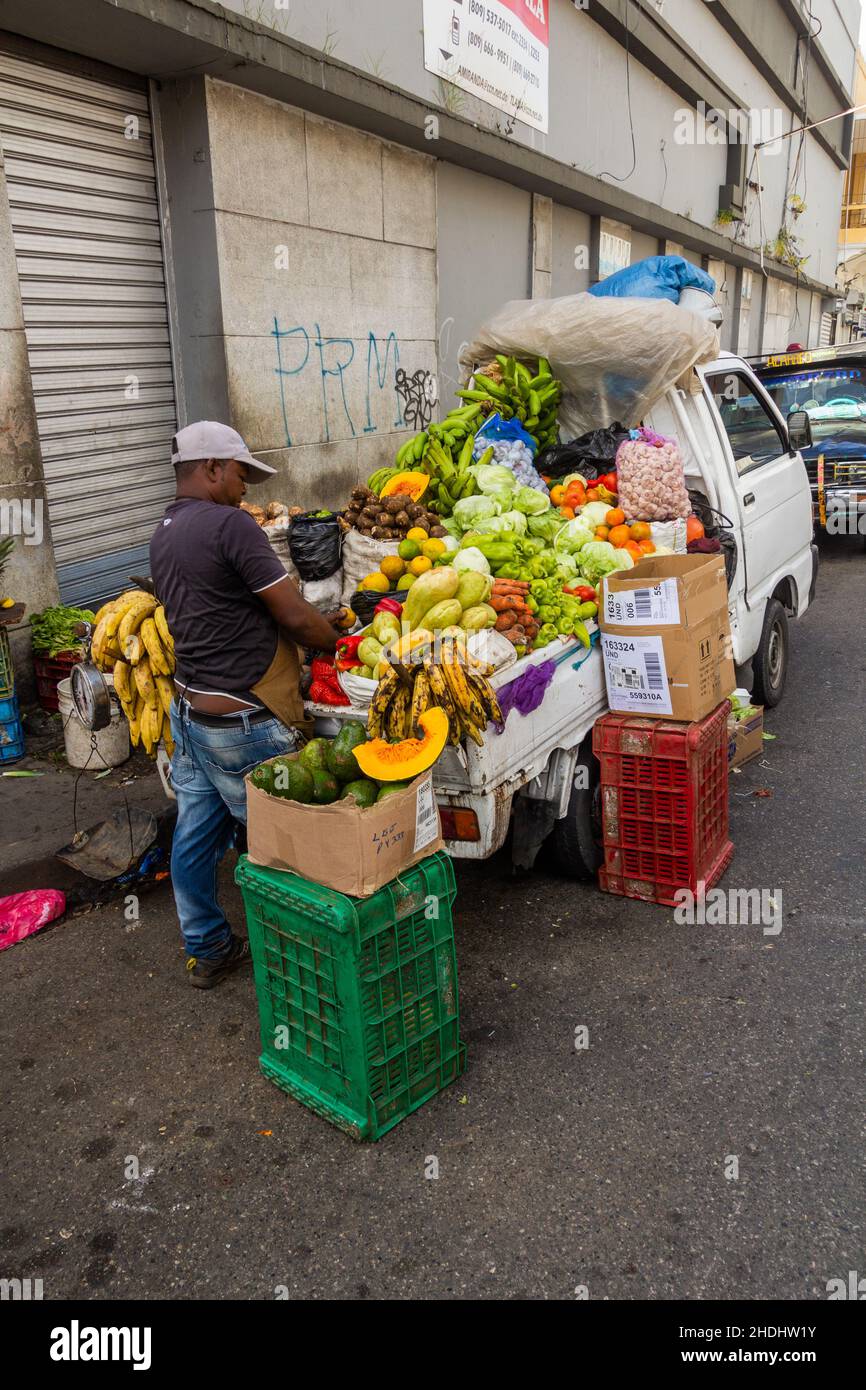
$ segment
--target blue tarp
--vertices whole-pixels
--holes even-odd
[[[678,304],[681,289],[696,288],[713,295],[716,287],[714,279],[700,268],[689,262],[682,256],[670,255],[664,256],[658,255],[647,258],[613,274],[591,288],[588,293],[598,297],[662,298]]]

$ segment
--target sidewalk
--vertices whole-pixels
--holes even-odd
[[[32,888],[68,888],[83,881],[81,875],[54,858],[58,850],[71,842],[76,829],[86,829],[127,805],[159,815],[172,805],[164,794],[156,766],[141,750],[135,750],[127,761],[104,776],[89,770],[81,772],[68,766],[64,755],[62,737],[52,724],[46,734],[27,738],[28,756],[3,771],[34,771],[43,775],[24,778],[0,777],[3,834],[0,840],[0,895]]]

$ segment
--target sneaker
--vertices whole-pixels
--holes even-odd
[[[192,956],[187,958],[186,966],[190,985],[203,989],[209,989],[217,985],[228,975],[238,968],[249,963],[251,959],[249,940],[232,935],[230,946],[221,958],[213,960],[200,960]]]

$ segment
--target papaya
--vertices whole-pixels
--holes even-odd
[[[478,631],[495,624],[497,617],[495,610],[488,603],[481,603],[465,610],[460,621],[460,625],[466,632]]]
[[[459,601],[463,610],[468,609],[486,602],[491,591],[492,582],[490,577],[473,570],[461,571],[456,596]]]
[[[425,626],[434,630],[460,623],[463,611],[458,600],[454,598],[435,603],[424,615]]]
[[[451,566],[433,567],[417,578],[408,593],[403,608],[402,619],[409,623],[410,628],[420,627],[428,610],[438,603],[455,597],[459,583],[459,573]]]
[[[414,471],[403,471],[388,479],[379,494],[381,499],[397,494],[406,494],[412,502],[417,502],[428,488],[430,477],[426,474]]]
[[[375,637],[367,637],[360,642],[357,648],[357,655],[361,664],[373,667],[379,662],[382,654],[383,643]]]
[[[397,743],[389,743],[381,739],[373,739],[353,751],[363,776],[382,782],[410,782],[435,763],[443,750],[449,734],[449,721],[446,712],[437,706],[431,706],[418,718],[418,726],[422,731],[422,737],[407,739]]]
[[[384,645],[400,636],[400,624],[398,618],[392,613],[385,611],[375,612],[372,622],[373,636],[380,644]],[[368,662],[369,665],[375,664]]]

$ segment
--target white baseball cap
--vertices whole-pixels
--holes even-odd
[[[248,480],[251,484],[259,483],[276,474],[276,468],[258,461],[253,457],[239,433],[225,424],[211,421],[200,421],[189,425],[178,431],[173,438],[171,459],[172,464],[203,459],[234,460],[247,464],[249,469]]]

